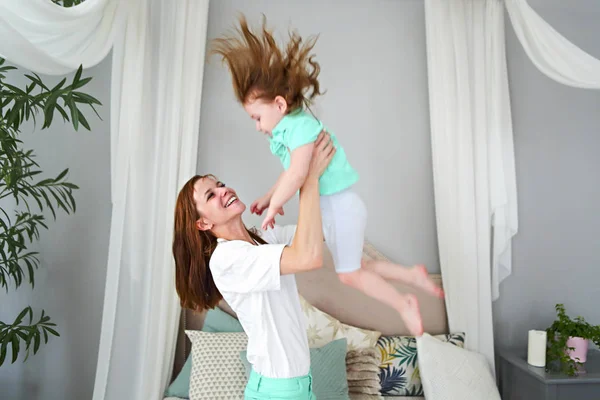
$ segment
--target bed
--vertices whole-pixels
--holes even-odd
[[[409,334],[401,319],[394,310],[340,283],[334,271],[331,256],[325,246],[324,265],[322,269],[296,275],[300,294],[312,305],[334,317],[344,323],[356,327],[380,331],[383,336],[401,335],[408,336]],[[394,286],[403,292],[413,293],[417,296],[422,314],[425,331],[433,335],[448,333],[447,317],[444,300],[432,297],[424,293],[394,282]],[[204,314],[194,313],[188,310],[182,313],[174,369],[174,377],[178,373],[186,359],[190,349],[190,345],[184,332],[185,329],[197,330],[201,329],[204,319]],[[387,259],[372,245],[366,242],[363,253],[366,259]],[[224,301],[219,305],[221,309],[234,316],[235,314]],[[385,396],[384,399],[423,399],[423,397],[401,397]],[[431,277],[442,287],[441,275],[432,273]],[[167,398],[171,400],[179,400],[176,398]]]

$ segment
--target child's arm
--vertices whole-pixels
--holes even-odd
[[[272,227],[274,218],[276,213],[299,189],[303,184],[306,179],[311,159],[314,146],[314,142],[299,147],[292,151],[291,156],[290,167],[281,174],[277,182],[273,188],[268,211],[262,226],[264,230],[268,226]]]
[[[269,204],[270,202],[270,201],[277,188],[280,184],[285,178],[285,175],[286,171],[284,170],[279,176],[276,182],[265,196],[266,197],[269,199]]]
[[[251,213],[256,214],[260,216],[269,206],[270,201],[273,194],[280,182],[283,178],[284,173],[282,172],[278,178],[276,182],[267,193],[259,198],[253,202],[250,209]]]
[[[276,182],[269,190],[261,199],[266,200],[267,207],[271,202],[271,200],[276,190],[281,183],[286,180],[289,179],[290,173],[289,171],[293,169],[300,171],[297,175],[303,176],[302,181],[299,187],[303,184],[306,177],[307,169],[308,164],[304,164],[304,159],[306,156],[306,154],[300,154],[299,152],[303,153],[302,147],[292,152],[290,167],[287,171],[283,171],[279,176]],[[295,191],[288,197],[283,202],[284,205],[296,191]],[[303,147],[308,147],[310,144],[314,149],[314,142]],[[307,162],[310,163],[310,157]],[[295,158],[294,154],[298,155]]]
[[[304,182],[306,178],[310,164],[311,159],[314,146],[314,143],[309,143],[298,148],[292,151],[290,166],[287,170],[283,172],[271,197],[270,208],[280,208],[297,192]]]

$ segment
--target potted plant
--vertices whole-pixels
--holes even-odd
[[[548,344],[546,356],[547,360],[546,371],[560,371],[570,376],[575,375],[579,366],[586,362],[589,340],[593,341],[596,345],[600,346],[600,326],[594,326],[585,321],[583,317],[579,316],[573,319],[567,315],[563,304],[557,304],[555,307],[557,314],[557,318],[547,330],[546,328]]]
[[[76,205],[73,191],[79,188],[68,180],[68,168],[55,177],[42,177],[43,171],[37,162],[33,150],[24,148],[21,138],[22,126],[26,121],[42,122],[42,130],[51,126],[55,116],[60,115],[65,122],[70,122],[76,131],[82,126],[88,130],[92,129],[82,111],[87,105],[95,112],[94,105],[100,105],[99,100],[80,90],[93,78],[82,78],[83,68],[79,68],[69,84],[65,78],[51,88],[35,73],[26,74],[27,81],[21,88],[12,84],[7,80],[7,73],[17,68],[5,64],[5,60],[0,57],[0,201],[7,199],[13,202],[0,202],[0,290],[18,289],[22,284],[29,284],[33,289],[35,282],[34,273],[40,264],[38,253],[27,248],[39,238],[39,229],[48,227],[45,212],[49,211],[55,219],[59,209],[68,214],[75,212]],[[34,321],[34,310],[30,307],[25,307],[12,322],[6,320],[7,312],[3,312],[0,321],[0,368],[4,363],[10,350],[12,363],[16,362],[20,353],[25,353],[25,361],[31,353],[36,354],[42,342],[47,343],[50,335],[59,336],[54,323],[43,309],[38,320]]]

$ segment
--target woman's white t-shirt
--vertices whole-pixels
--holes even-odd
[[[275,226],[272,230],[259,232],[268,245],[254,245],[244,241],[228,241],[220,239],[210,261],[210,268],[216,285],[226,301],[236,313],[240,322],[248,336],[247,358],[257,373],[269,378],[288,378],[308,375],[310,367],[310,356],[306,330],[306,321],[300,305],[295,275],[280,275],[280,261],[284,247],[291,244],[296,226]]]

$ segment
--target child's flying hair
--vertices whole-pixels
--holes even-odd
[[[238,101],[243,104],[258,99],[272,101],[278,96],[282,96],[287,103],[289,112],[310,104],[314,97],[321,94],[318,78],[320,70],[319,64],[314,61],[314,54],[310,54],[317,40],[316,36],[310,36],[306,42],[295,32],[290,32],[289,41],[284,51],[279,49],[271,31],[266,28],[266,19],[264,15],[260,32],[252,33],[243,14],[239,19],[239,27],[235,28],[233,34],[213,40],[211,54],[218,54],[229,68],[232,78],[233,87]]]

